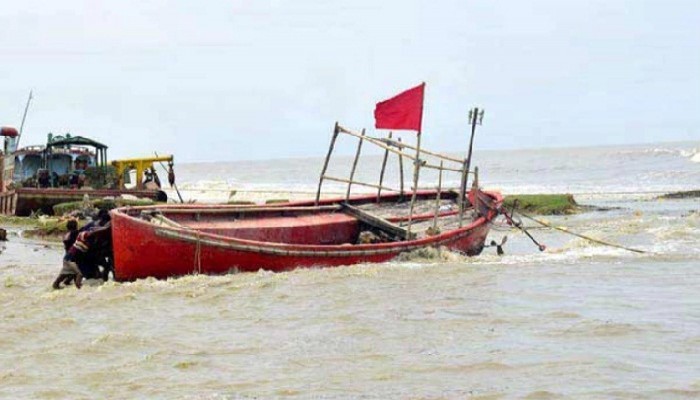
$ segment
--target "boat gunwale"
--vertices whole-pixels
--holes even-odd
[[[381,243],[367,244],[323,245],[324,244],[310,245],[255,241],[253,240],[236,238],[194,230],[171,227],[157,227],[149,224],[153,229],[153,233],[157,236],[221,248],[288,256],[316,256],[320,257],[339,256],[360,256],[386,254],[413,250],[425,247],[427,245],[441,245],[459,239],[470,234],[472,230],[488,223],[485,217],[480,217],[471,224],[465,227],[452,230],[436,235],[413,240]]]
[[[27,196],[58,195],[67,195],[84,196],[85,194],[95,196],[102,196],[104,197],[111,194],[114,198],[122,194],[137,196],[147,196],[152,195],[158,191],[156,190],[143,190],[121,189],[108,189],[104,188],[98,189],[82,189],[59,188],[50,187],[46,188],[28,187],[18,187],[13,190],[19,194]]]
[[[345,202],[345,197],[338,197],[334,198],[322,199],[316,206],[314,200],[301,200],[289,202],[283,202],[271,204],[173,204],[139,206],[127,206],[116,209],[115,211],[124,212],[128,215],[128,211],[147,211],[180,212],[185,213],[190,210],[193,214],[200,213],[206,213],[215,211],[223,214],[228,211],[235,212],[244,209],[251,209],[264,207],[269,209],[285,207],[320,206],[339,204]],[[353,201],[376,201],[376,194],[363,194],[351,197]],[[415,221],[422,221],[435,217],[433,212],[421,214],[414,214],[412,220]],[[416,196],[423,197],[437,194],[437,190],[419,190]],[[406,221],[410,218],[407,216],[397,216],[385,218],[391,222],[402,222]],[[443,199],[447,199],[452,197],[457,198],[458,194],[453,191],[442,192]],[[460,211],[456,211],[440,212],[439,217],[457,215]],[[382,197],[387,199],[401,197],[399,193],[384,194]]]
[[[314,205],[316,201],[307,199],[287,202],[282,202],[271,204],[201,204],[193,203],[169,204],[142,206],[128,206],[117,208],[112,212],[159,210],[167,211],[168,210],[195,210],[199,209],[203,210],[214,209],[218,209],[222,210],[229,209],[234,210],[244,208],[251,208],[264,206],[267,207],[290,207],[310,205]],[[353,201],[365,201],[376,200],[377,194],[369,193],[354,196],[350,198]],[[336,204],[345,202],[345,197],[335,197],[333,198],[321,199],[318,204],[321,205]],[[436,190],[418,190],[416,196],[428,196],[437,192]],[[385,199],[390,198],[399,197],[400,193],[391,193],[380,196]],[[450,191],[442,191],[443,200]],[[403,196],[409,196],[409,191]],[[458,196],[455,192],[454,197]]]
[[[380,254],[399,252],[422,248],[428,245],[439,245],[461,239],[475,229],[490,222],[495,216],[481,216],[463,227],[446,231],[435,235],[403,241],[365,244],[296,244],[272,242],[237,238],[184,227],[160,226],[132,215],[125,211],[153,210],[159,208],[155,206],[139,206],[137,207],[122,207],[111,211],[112,217],[124,219],[133,224],[138,224],[157,236],[190,242],[196,245],[203,244],[215,247],[231,248],[242,251],[261,252],[278,255],[301,256],[318,256],[323,257],[336,255],[347,256],[356,256]],[[495,204],[499,205],[502,201],[502,195],[497,192],[483,192],[494,198]],[[230,208],[234,211],[247,206],[225,205],[221,208]],[[286,207],[295,204],[308,204],[309,201],[290,203],[283,203]],[[360,196],[351,198],[356,201],[366,199]],[[376,199],[376,195],[369,195],[367,199]],[[425,195],[435,191],[423,191]],[[325,201],[333,203],[333,198]],[[211,206],[206,208],[216,208],[216,204]],[[274,207],[269,207],[270,211],[274,211]]]

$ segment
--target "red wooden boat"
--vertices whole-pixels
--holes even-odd
[[[459,195],[456,191],[445,192],[437,199],[438,190],[416,192],[415,211],[409,215],[409,202],[401,200],[402,194],[382,194],[378,203],[376,195],[285,204],[277,206],[253,207],[214,205],[148,206],[112,210],[115,280],[131,280],[149,277],[164,278],[197,273],[216,274],[261,270],[283,271],[301,267],[323,267],[387,261],[402,253],[428,247],[442,247],[474,256],[481,252],[492,220],[497,214],[502,201],[501,194],[472,189],[468,197],[472,206],[459,211]],[[405,228],[411,214],[411,233]],[[438,218],[429,210],[436,206]]]
[[[124,208],[112,211],[114,266],[115,280],[130,280],[148,277],[164,278],[196,273],[221,274],[233,271],[252,271],[261,270],[282,271],[302,267],[323,267],[387,261],[402,253],[429,247],[442,247],[474,256],[481,252],[492,221],[499,213],[502,201],[501,194],[481,191],[478,184],[478,169],[469,172],[470,155],[464,160],[421,149],[419,140],[414,147],[391,137],[378,139],[345,129],[336,123],[328,153],[323,166],[315,200],[271,206],[189,205]],[[328,175],[327,170],[336,140],[342,133],[359,140],[350,176],[346,179]],[[357,181],[354,177],[363,142],[380,147],[385,151],[378,184]],[[413,160],[413,189],[418,187],[420,169],[430,168],[440,171],[436,190],[404,190],[403,159]],[[386,164],[389,153],[398,154],[400,177],[398,190],[383,185]],[[337,199],[320,199],[324,180],[347,183],[346,197]],[[459,172],[461,177],[459,190],[442,191],[442,172]],[[376,195],[350,196],[353,185],[377,189]],[[470,173],[474,174],[471,191],[467,192],[467,179]],[[437,159],[439,163],[430,163],[430,158]]]

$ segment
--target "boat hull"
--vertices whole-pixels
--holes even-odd
[[[477,255],[482,251],[491,220],[497,215],[494,208],[467,226],[437,235],[406,241],[356,245],[327,245],[276,243],[242,239],[220,235],[153,224],[118,210],[112,212],[112,235],[114,254],[115,280],[125,281],[149,277],[162,278],[192,274],[223,274],[233,272],[252,272],[262,269],[277,272],[300,268],[328,267],[366,263],[375,263],[388,261],[403,253],[428,247],[441,247],[471,255]],[[317,223],[309,222],[296,234],[308,237],[315,237],[337,231],[340,227],[330,229],[320,219]],[[499,194],[493,204],[500,204],[501,199]]]

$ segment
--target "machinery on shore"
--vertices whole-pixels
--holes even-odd
[[[108,146],[87,137],[66,135],[62,136],[48,135],[46,145],[17,148],[17,143],[19,136],[15,128],[3,128],[0,132],[4,140],[3,150],[0,154],[0,213],[21,216],[27,216],[35,212],[51,215],[55,204],[82,200],[86,194],[91,198],[114,197],[128,195],[163,202],[167,201],[167,194],[161,190],[160,180],[154,166],[156,162],[167,162],[169,166],[167,170],[170,182],[174,185],[173,157],[169,155],[158,157],[133,158],[108,162],[107,157]],[[135,177],[131,179],[132,171],[135,171]]]

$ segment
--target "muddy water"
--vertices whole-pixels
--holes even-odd
[[[663,398],[700,398],[700,202],[696,199],[660,202],[648,196],[597,195],[582,198],[585,202],[619,209],[548,219],[553,224],[650,252],[642,255],[595,245],[559,233],[537,230],[532,231],[549,249],[541,254],[523,237],[496,224],[491,235],[495,240],[509,234],[505,257],[496,257],[494,249],[486,249],[482,257],[470,259],[450,252],[432,250],[408,255],[390,263],[274,274],[266,272],[213,277],[193,276],[167,281],[143,280],[131,283],[90,282],[82,289],[50,290],[50,284],[60,267],[61,247],[23,239],[18,228],[11,228],[10,241],[0,247],[0,398],[152,398],[175,399],[298,398]]]

